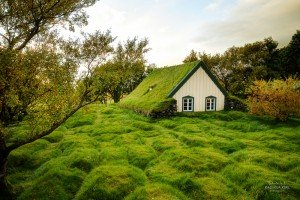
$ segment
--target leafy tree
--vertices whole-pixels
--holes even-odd
[[[72,1],[62,0],[38,1],[2,0],[0,6],[0,80],[0,195],[6,199],[11,199],[11,194],[7,188],[6,175],[7,158],[11,151],[51,133],[80,108],[98,99],[100,95],[92,86],[93,64],[99,64],[112,49],[110,43],[114,40],[109,33],[97,33],[86,36],[85,40],[76,44],[72,42],[62,42],[63,46],[58,47],[59,42],[55,39],[55,35],[51,33],[56,25],[68,25],[71,30],[76,26],[81,26],[87,24],[87,16],[82,9],[94,4],[96,0],[76,0]],[[20,140],[6,130],[9,126],[21,122],[29,127],[27,137]],[[76,75],[80,66],[87,66],[86,74],[78,79]],[[37,36],[42,36],[43,42],[37,40]]]
[[[49,1],[35,0],[30,1],[24,0],[1,0],[0,9],[0,35],[2,38],[0,45],[6,48],[20,50],[27,46],[27,45],[35,36],[49,33],[55,26],[60,25],[68,26],[70,30],[74,30],[75,26],[87,25],[87,16],[83,9],[92,5],[97,1],[95,0],[47,0]]]
[[[298,29],[294,35],[293,35],[291,40],[287,47],[280,49],[279,54],[280,59],[277,64],[278,67],[279,65],[279,69],[281,72],[281,77],[284,78],[285,78],[292,75],[299,75],[300,69],[300,32]]]
[[[104,92],[108,93],[112,99],[116,102],[120,101],[121,97],[125,94],[127,94],[134,90],[138,84],[142,81],[145,76],[147,72],[146,67],[146,61],[143,55],[148,52],[150,48],[147,48],[148,40],[146,39],[140,41],[136,38],[126,40],[125,45],[119,44],[114,52],[113,58],[108,62],[100,66],[95,70],[97,75],[98,87]]]
[[[183,63],[193,62],[199,60],[198,56],[196,51],[192,50],[191,50],[190,54],[183,60]]]
[[[7,157],[11,151],[26,144],[34,141],[51,133],[79,109],[99,99],[101,95],[93,85],[93,67],[100,64],[112,50],[111,43],[113,40],[109,33],[101,33],[97,32],[87,36],[84,41],[75,43],[70,42],[62,43],[62,47],[57,52],[50,48],[50,44],[46,43],[47,49],[43,46],[39,48],[27,49],[21,52],[14,50],[2,50],[0,54],[1,74],[0,103],[1,137],[1,165],[4,178],[6,174],[6,167]],[[28,127],[27,137],[20,140],[16,140],[16,133],[9,132],[7,128],[9,125],[20,122]],[[85,74],[80,77],[76,77],[77,71],[82,66],[86,66]],[[4,189],[5,179],[4,182],[1,188]]]
[[[246,92],[247,88],[251,85],[254,80],[259,79],[267,80],[281,77],[280,76],[280,69],[277,65],[278,50],[277,47],[278,43],[271,38],[266,38],[265,40],[247,44],[241,47],[236,47],[234,46],[225,51],[223,54],[217,54],[213,55],[204,53],[199,53],[198,57],[208,65],[217,76],[224,86],[226,90],[232,94],[242,98],[246,98]],[[190,55],[186,58],[191,58],[192,56],[197,54],[193,50]]]
[[[260,80],[262,81],[255,81],[251,88],[251,92],[248,98],[250,112],[255,114],[262,115],[269,115],[278,119],[282,121],[286,121],[290,115],[300,115],[300,83],[299,79],[289,78],[284,81],[282,80],[266,81]]]

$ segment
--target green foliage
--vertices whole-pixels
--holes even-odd
[[[135,38],[131,40],[129,40],[123,45],[119,43],[113,54],[113,58],[104,64],[100,66],[95,69],[96,83],[97,87],[99,87],[101,93],[107,93],[115,102],[119,102],[122,96],[129,93],[135,89],[137,85],[141,82],[147,73],[146,68],[146,61],[143,55],[150,50],[147,47],[148,43],[150,42],[146,39],[139,41]]]
[[[297,30],[295,34],[293,35],[291,40],[289,44],[285,47],[281,49],[280,49],[278,57],[279,57],[279,61],[278,65],[283,69],[279,69],[282,71],[282,75],[280,75],[284,78],[295,74],[299,76],[300,66],[300,56],[299,58],[300,52],[300,30]]]
[[[123,100],[120,103],[121,106],[132,109],[143,114],[150,115],[153,111],[156,112],[163,110],[166,106],[170,105],[171,100],[167,98],[168,94],[179,82],[195,65],[197,63],[193,62],[194,63],[189,63],[182,65],[175,66],[156,69],[131,93]]]
[[[0,101],[0,119],[2,124],[6,126],[23,120],[25,116],[29,115],[28,119],[37,118],[45,118],[44,122],[39,119],[39,124],[43,124],[50,118],[58,118],[64,115],[69,108],[72,100],[74,102],[74,89],[71,84],[73,77],[74,68],[71,66],[66,66],[65,63],[59,64],[60,55],[44,48],[41,47],[34,50],[28,50],[23,53],[9,50],[0,50]],[[68,91],[68,96],[66,95],[66,91]],[[53,73],[55,70],[58,74]]]
[[[34,1],[27,1],[17,0],[19,1],[2,0],[0,10],[0,21],[1,33],[0,42],[1,46],[5,46],[11,49],[15,49],[19,50],[24,48],[33,38],[35,36],[39,34],[44,36],[53,30],[53,27],[63,24],[69,27],[69,29],[74,31],[75,26],[87,25],[87,16],[83,9],[92,5],[95,4],[96,0],[75,0],[71,2],[66,0],[60,1],[46,1],[42,2]]]
[[[300,116],[300,83],[299,79],[288,78],[284,81],[280,80],[268,81],[270,82],[262,81],[255,81],[251,89],[251,93],[248,99],[250,110],[251,113],[261,115],[269,115],[285,122],[290,115],[295,115]]]
[[[194,62],[199,60],[197,53],[193,50],[191,50],[190,54],[183,60],[183,64],[184,63]]]
[[[238,47],[233,46],[229,48],[222,54],[214,54],[214,55],[203,53],[198,53],[192,50],[189,56],[186,57],[186,60],[201,60],[208,65],[221,81],[228,92],[233,95],[243,99],[247,97],[247,90],[255,80],[270,80],[281,78],[286,78],[290,76],[299,76],[300,62],[299,55],[300,51],[299,47],[300,41],[300,32],[298,29],[287,46],[280,49],[278,47],[278,42],[274,40],[270,37],[263,40],[252,43],[245,44],[244,46]]]
[[[234,96],[226,96],[225,98],[225,102],[224,109],[227,110],[234,110],[243,111],[247,111],[247,105],[245,101],[244,100]]]
[[[100,94],[95,93],[96,88],[89,82],[92,78],[91,71],[92,65],[103,60],[104,57],[112,50],[111,43],[113,39],[109,31],[105,33],[97,32],[93,34],[88,34],[82,42],[78,42],[70,41],[66,42],[60,41],[60,46],[55,46],[56,38],[48,39],[36,45],[35,48],[29,48],[22,51],[12,50],[9,48],[0,49],[0,129],[0,144],[5,146],[0,149],[9,153],[14,149],[47,135],[55,130],[80,108],[99,99]],[[82,78],[76,78],[78,67],[88,64],[88,74]],[[73,124],[67,124],[66,128],[92,123],[93,118],[73,121]],[[27,128],[19,132],[17,127],[15,131],[7,127],[20,123]]]
[[[116,105],[106,105],[93,104],[79,111],[57,130],[45,138],[19,148],[10,155],[8,168],[9,172],[8,181],[13,184],[15,193],[19,199],[46,199],[55,198],[64,200],[77,199],[185,199],[298,199],[300,188],[299,176],[300,172],[300,161],[298,152],[300,151],[299,138],[300,129],[299,118],[293,118],[284,123],[279,123],[269,118],[253,116],[243,112],[231,111],[204,113],[183,114],[167,119],[152,119],[121,108]],[[81,119],[93,122],[78,126],[70,126],[77,120]],[[271,191],[270,186],[277,184],[287,188],[277,191]],[[20,126],[18,130],[27,128]]]

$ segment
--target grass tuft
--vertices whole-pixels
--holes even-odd
[[[139,169],[129,165],[128,166],[124,165],[121,166],[117,165],[103,165],[93,170],[86,178],[77,194],[75,199],[79,200],[82,199],[84,200],[89,199],[102,199],[113,200],[122,199],[133,191],[137,186],[144,185],[146,180],[145,174]]]
[[[143,187],[140,187],[137,189],[131,194],[124,199],[126,200],[147,200],[151,199],[160,200],[188,200],[188,198],[181,192],[168,185],[156,183],[152,184],[149,184]]]

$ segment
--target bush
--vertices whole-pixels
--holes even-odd
[[[244,100],[241,99],[237,97],[233,96],[227,96],[225,99],[225,110],[234,110],[243,111],[247,111],[247,105]]]
[[[299,79],[289,78],[284,81],[282,80],[276,80],[267,82],[265,81],[255,81],[253,86],[251,86],[251,93],[248,98],[250,112],[254,114],[261,115],[269,115],[278,119],[282,121],[286,121],[290,115],[295,115],[300,116],[300,83]]]
[[[177,103],[175,99],[171,98],[165,100],[161,102],[160,102],[158,106],[150,112],[149,116],[155,118],[167,117],[174,116],[177,110]]]

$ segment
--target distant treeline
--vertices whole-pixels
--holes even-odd
[[[204,52],[203,53],[192,50],[188,56],[184,59],[183,63],[199,60],[204,61],[215,73],[223,84],[226,90],[231,94],[245,99],[247,96],[248,89],[255,80],[264,80],[285,79],[291,76],[298,77],[300,70],[300,31],[297,30],[288,45],[282,48],[278,48],[278,42],[273,40],[271,37],[267,38],[262,41],[246,44],[241,47],[237,47],[233,46],[221,54],[208,54]]]

